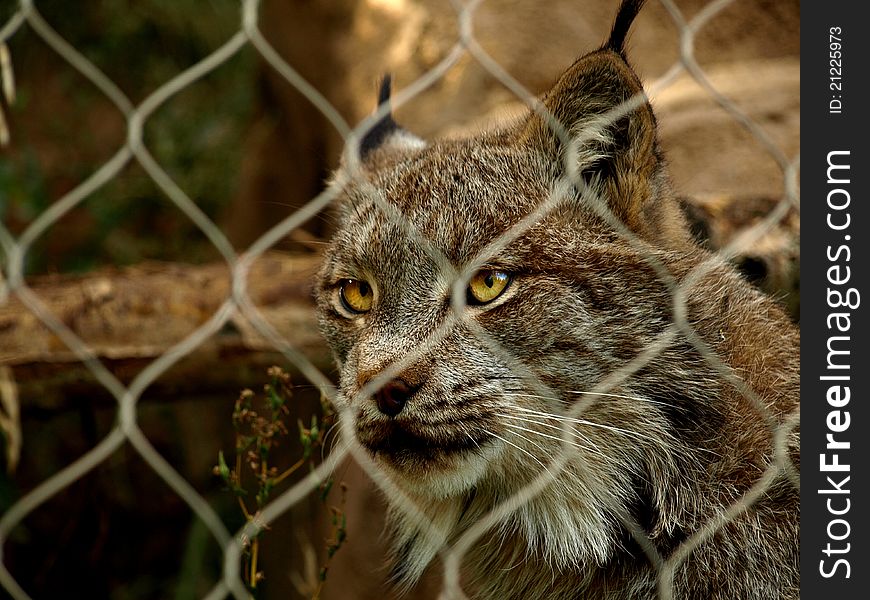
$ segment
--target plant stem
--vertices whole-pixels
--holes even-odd
[[[252,542],[251,558],[250,579],[250,587],[255,590],[257,586],[257,569],[258,555],[259,539],[255,538]]]
[[[305,458],[300,459],[285,471],[274,479],[273,482],[276,486],[278,484],[301,467],[305,462]]]
[[[249,513],[243,500],[241,497],[237,497],[238,502],[245,517],[247,521],[251,521],[253,518],[251,514]]]

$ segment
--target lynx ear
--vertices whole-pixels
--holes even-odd
[[[649,218],[647,202],[655,193],[659,161],[656,146],[656,123],[652,109],[644,93],[640,80],[625,60],[624,45],[627,32],[643,1],[627,0],[621,6],[608,40],[601,49],[583,56],[568,69],[542,99],[544,107],[561,126],[563,135],[558,134],[549,120],[537,114],[531,116],[522,134],[524,141],[542,151],[560,173],[564,173],[565,159],[573,161],[586,182],[595,184],[613,212],[634,231],[646,230]],[[566,137],[573,142],[566,147]]]
[[[417,149],[425,146],[425,142],[398,125],[393,118],[392,114],[389,110],[365,135],[360,141],[359,152],[360,158],[365,164],[378,150],[388,150],[400,152],[404,150]],[[388,74],[382,79],[378,95],[378,108],[385,105],[389,108],[391,92],[391,76]]]

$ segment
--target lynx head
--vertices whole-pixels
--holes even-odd
[[[697,357],[686,359],[684,346],[670,348],[631,378],[590,402],[582,417],[567,424],[555,416],[640,352],[671,322],[671,295],[647,260],[652,256],[674,273],[683,273],[699,258],[669,188],[657,144],[655,118],[637,77],[624,58],[624,38],[641,2],[624,2],[607,44],[577,60],[541,99],[541,107],[502,130],[462,140],[424,142],[385,117],[360,144],[359,170],[340,172],[339,226],[320,273],[317,290],[319,318],[340,370],[340,402],[350,411],[358,438],[384,470],[450,530],[481,506],[494,504],[536,476],[559,449],[562,428],[574,428],[577,454],[554,483],[512,521],[515,533],[540,547],[552,562],[574,561],[580,556],[599,563],[607,559],[617,528],[611,507],[649,506],[649,531],[668,527],[669,494],[656,483],[673,476],[677,443],[670,413],[655,398],[705,397]],[[417,540],[410,524],[399,535],[412,577],[438,548],[411,548]],[[380,101],[389,100],[389,80],[385,80]]]

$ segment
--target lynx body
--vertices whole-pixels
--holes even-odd
[[[563,433],[571,432],[569,458],[551,483],[478,542],[465,558],[463,584],[470,597],[484,599],[656,598],[658,573],[626,526],[635,523],[663,558],[743,498],[776,460],[774,431],[798,406],[799,335],[783,311],[725,263],[695,244],[686,228],[657,147],[655,117],[624,55],[624,39],[641,2],[623,2],[607,44],[574,63],[542,99],[546,113],[533,112],[501,131],[461,140],[423,142],[385,117],[362,142],[357,171],[340,172],[339,226],[316,285],[320,322],[340,368],[340,398],[360,441],[377,463],[429,518],[428,524],[409,519],[398,506],[390,512],[395,577],[403,584],[415,581],[444,545],[540,474],[563,449]],[[673,578],[674,598],[798,598],[799,493],[781,472],[751,506],[737,513],[679,563]],[[659,348],[606,392],[587,394],[652,347]],[[675,286],[692,279],[679,293],[692,335],[675,327]],[[733,383],[742,380],[764,407],[766,416]],[[798,433],[786,436],[792,463],[797,464]]]

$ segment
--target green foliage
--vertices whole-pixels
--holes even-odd
[[[264,385],[262,399],[249,389],[243,390],[237,398],[232,415],[232,423],[236,433],[235,456],[231,467],[222,450],[218,454],[218,461],[213,470],[215,475],[220,477],[229,491],[235,495],[244,517],[249,522],[255,520],[260,510],[265,506],[276,487],[306,464],[313,470],[315,450],[323,447],[327,431],[335,422],[336,416],[325,399],[321,398],[322,416],[312,415],[310,428],[298,420],[299,438],[302,448],[302,457],[283,471],[274,466],[272,452],[289,432],[284,421],[289,413],[288,402],[292,395],[290,376],[278,366],[268,368],[269,383]],[[318,598],[329,567],[329,562],[346,540],[346,520],[343,510],[347,487],[342,482],[340,506],[329,506],[333,533],[326,543],[327,562],[320,568],[319,581],[312,586],[312,598]],[[245,560],[244,579],[250,590],[256,592],[258,583],[264,579],[264,574],[258,567],[261,532],[249,542],[244,553]],[[320,498],[325,505],[333,482],[329,479],[320,486]],[[250,508],[245,499],[250,494],[247,488],[252,482],[256,489],[254,496],[256,508]]]
[[[124,119],[107,98],[25,26],[9,42],[18,85],[18,99],[10,108],[11,146],[0,153],[0,218],[16,235],[21,233],[43,210],[92,174],[121,147],[126,137]],[[166,0],[71,3],[60,0],[41,0],[35,4],[45,20],[89,60],[102,69],[136,105],[169,80],[223,45],[240,27],[240,4],[234,0]],[[197,205],[214,220],[219,219],[236,192],[244,137],[255,103],[256,54],[246,48],[222,66],[168,100],[145,122],[145,141],[150,153]],[[205,237],[165,196],[141,168],[133,164],[82,203],[43,236],[28,257],[29,272],[88,270],[104,264],[131,264],[148,258],[197,262],[213,259],[217,254]]]

